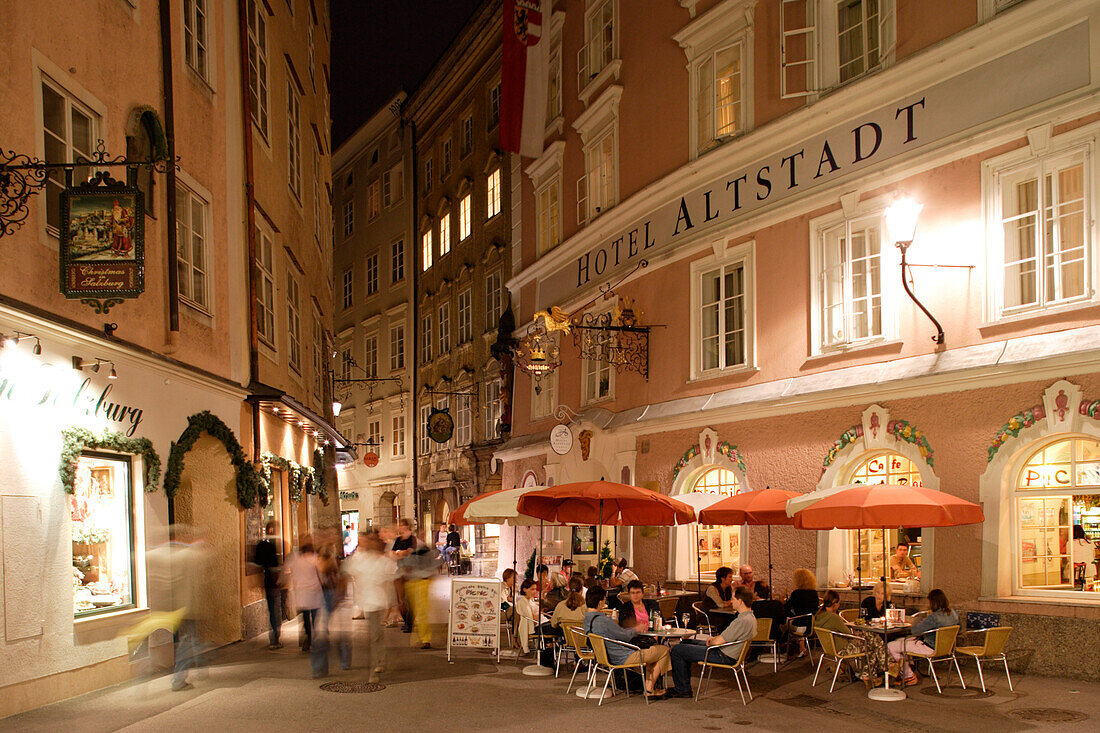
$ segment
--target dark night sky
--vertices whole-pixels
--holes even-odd
[[[331,103],[333,149],[337,147],[402,87],[410,93],[427,74],[482,0],[332,0]]]

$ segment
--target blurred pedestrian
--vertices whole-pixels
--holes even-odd
[[[397,563],[383,552],[383,542],[377,534],[369,532],[360,532],[358,550],[344,562],[343,569],[351,579],[355,601],[364,614],[367,634],[367,667],[370,671],[368,682],[377,683],[386,663],[383,630],[384,616],[395,603],[394,579],[397,572]]]
[[[439,560],[431,549],[426,546],[421,545],[405,557],[398,561],[398,566],[404,571],[405,579],[404,583],[406,599],[413,619],[415,634],[412,644],[418,644],[423,649],[431,649],[431,632],[428,615],[430,579],[438,572]]]
[[[408,519],[399,519],[397,529],[397,536],[393,541],[390,552],[398,565],[398,574],[395,580],[395,587],[398,605],[399,605],[403,624],[402,631],[406,633],[412,633],[412,616],[405,589],[406,575],[405,568],[402,563],[402,559],[407,558],[417,547],[419,543],[412,531],[411,524]]]
[[[348,590],[347,577],[341,570],[335,545],[327,544],[321,548],[318,554],[318,568],[320,573],[324,600],[324,614],[321,622],[324,632],[317,655],[315,670],[315,676],[323,676],[328,674],[328,651],[330,646],[335,645],[338,650],[340,664],[343,671],[351,667],[351,604],[347,597]]]
[[[283,569],[283,579],[290,587],[295,607],[302,618],[299,633],[299,644],[302,651],[307,652],[311,650],[313,629],[319,613],[324,604],[324,600],[319,569],[312,539],[307,536],[301,539],[299,549],[288,558]]]
[[[172,681],[171,686],[174,692],[194,687],[188,680],[189,669],[198,665],[200,650],[199,624],[205,617],[207,608],[202,599],[202,580],[209,577],[210,553],[206,545],[187,525],[176,524],[170,527],[170,541],[150,551],[147,555],[147,565],[150,581],[150,591],[159,598],[158,605],[163,604],[180,613]]]
[[[277,536],[278,532],[278,523],[270,519],[265,526],[265,537],[256,544],[253,557],[254,563],[261,568],[270,626],[269,639],[269,649],[273,650],[282,648],[280,637],[282,618],[282,589],[280,585],[280,561]]]

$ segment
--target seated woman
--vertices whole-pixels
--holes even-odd
[[[851,630],[843,619],[838,613],[840,605],[840,597],[836,591],[831,589],[826,591],[820,610],[815,614],[812,627],[851,636]],[[865,651],[863,639],[851,639],[834,637],[837,652],[848,651],[850,646],[854,647],[849,651]],[[866,686],[870,689],[874,682],[860,663],[858,668]],[[859,664],[861,660],[853,660],[854,663]]]
[[[651,695],[664,696],[665,689],[656,690],[656,685],[670,669],[669,649],[662,645],[655,645],[645,649],[635,650],[617,643],[615,641],[631,642],[636,635],[633,630],[622,628],[601,610],[605,607],[606,591],[599,587],[588,589],[586,596],[587,612],[584,617],[582,628],[585,634],[596,634],[608,640],[606,644],[608,660],[612,665],[633,664],[643,664],[647,673],[644,679],[645,690]]]
[[[568,589],[568,594],[565,599],[558,603],[555,607],[549,622],[544,625],[544,633],[560,638],[564,636],[563,625],[578,626],[582,624],[586,610],[583,593],[583,587],[580,578],[574,577],[569,580]]]
[[[819,610],[819,600],[816,589],[816,579],[813,573],[805,568],[798,568],[793,575],[795,589],[788,598],[786,605],[788,619],[786,630],[801,636],[807,633],[811,624],[811,617]],[[799,638],[799,658],[806,655],[807,651],[804,638]]]
[[[702,607],[705,612],[715,608],[728,609],[732,607],[733,583],[734,574],[732,568],[723,566],[716,571],[716,580],[708,586],[702,600]]]
[[[586,590],[596,587],[600,587],[601,585],[596,566],[588,566],[586,573],[586,577],[584,583]]]
[[[883,617],[886,610],[893,607],[889,597],[890,593],[888,588],[884,588],[883,583],[880,581],[875,583],[873,590],[873,595],[863,599],[860,605],[860,616],[867,621]]]
[[[636,630],[640,634],[648,630],[652,618],[660,613],[659,606],[655,600],[644,599],[644,586],[639,580],[632,580],[627,583],[626,589],[628,594],[628,599],[619,608],[619,625],[624,628]]]
[[[892,641],[888,645],[888,650],[893,660],[890,670],[891,675],[897,675],[898,660],[903,660],[905,651],[913,651],[923,654],[931,654],[935,645],[935,630],[946,626],[959,625],[958,613],[951,609],[945,593],[939,589],[934,589],[927,595],[930,614],[913,625],[910,630],[910,636]],[[919,679],[915,671],[910,668],[906,659],[901,666],[902,681],[906,686],[917,684]]]
[[[1072,558],[1074,574],[1073,576],[1074,586],[1084,590],[1088,582],[1096,580],[1099,568],[1096,564],[1096,546],[1087,537],[1082,525],[1076,523],[1073,527]]]
[[[516,626],[515,636],[524,653],[529,652],[530,638],[535,632],[538,623],[541,619],[538,600],[538,588],[536,582],[530,579],[525,579],[520,586],[520,595],[516,602],[515,612]]]
[[[515,586],[517,575],[516,571],[511,568],[506,568],[502,575],[502,580],[500,600],[501,604],[502,616],[505,621],[510,621],[513,617],[513,604],[515,596]]]

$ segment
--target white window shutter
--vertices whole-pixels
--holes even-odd
[[[584,89],[588,84],[590,80],[589,71],[589,56],[588,51],[590,45],[586,44],[577,51],[578,87],[578,91]]]
[[[816,43],[816,0],[781,0],[781,98],[785,99],[809,96],[817,92]]]
[[[577,201],[577,223],[582,226],[587,223],[588,217],[588,187],[587,174],[578,178],[576,183]]]
[[[897,41],[896,18],[896,5],[895,0],[882,0],[879,22],[879,43],[880,47],[879,60],[879,66],[884,67],[892,63]]]
[[[709,56],[698,66],[697,105],[698,124],[697,129],[697,150],[702,151],[708,149],[714,138],[712,122],[714,106],[713,69],[713,57]]]

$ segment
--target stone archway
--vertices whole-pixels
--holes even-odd
[[[378,498],[374,510],[374,525],[377,527],[387,527],[396,525],[398,519],[397,494],[391,491],[385,491]]]

